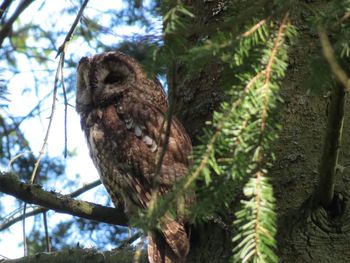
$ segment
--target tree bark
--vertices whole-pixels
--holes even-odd
[[[275,195],[277,202],[278,230],[277,234],[279,262],[348,262],[350,255],[349,245],[350,237],[348,199],[349,201],[349,178],[347,178],[347,167],[342,174],[339,170],[335,175],[334,201],[335,207],[326,210],[315,203],[313,197],[314,191],[318,184],[319,174],[319,167],[323,166],[322,155],[326,133],[327,121],[327,115],[331,114],[329,110],[330,97],[325,94],[317,95],[309,95],[305,86],[305,82],[309,77],[310,71],[308,66],[311,60],[317,55],[322,55],[320,41],[317,34],[309,28],[301,26],[298,37],[299,41],[290,51],[290,62],[286,77],[283,82],[282,91],[284,102],[281,108],[282,114],[281,124],[283,128],[279,141],[275,145],[274,150],[277,156],[271,175],[273,182]],[[344,136],[340,146],[339,164],[343,165],[350,156],[350,145],[349,136]],[[321,10],[328,2],[323,0],[308,1],[309,10]],[[309,13],[307,11],[292,19],[296,25],[305,24]],[[350,114],[345,109],[344,128],[344,134],[349,130]],[[334,214],[335,210],[343,212]],[[346,101],[347,107],[350,102]]]
[[[189,74],[186,65],[180,65],[177,70],[177,83],[174,101],[175,114],[185,127],[191,138],[193,146],[199,143],[198,139],[203,133],[205,122],[212,119],[213,110],[218,110],[220,104],[224,98],[224,92],[221,86],[222,65],[218,61],[214,61],[205,66],[199,66],[199,70],[194,74]],[[223,217],[213,218],[202,223],[191,226],[191,244],[187,262],[192,263],[226,263],[232,255],[233,246],[232,241],[233,234],[231,229],[232,223],[232,219],[225,221],[228,217],[224,215]],[[193,12],[195,16],[193,23],[194,32],[188,36],[191,43],[195,46],[198,40],[204,37],[210,38],[211,34],[216,33],[216,25],[219,25],[225,15],[224,8],[224,1],[213,1],[190,0],[184,1],[187,8]],[[199,31],[196,29],[209,28],[210,26],[211,30]]]
[[[278,233],[277,237],[279,262],[348,262],[350,257],[350,215],[347,203],[349,199],[350,185],[350,180],[346,175],[348,171],[336,174],[335,189],[337,204],[342,206],[343,213],[335,215],[321,207],[312,207],[309,201],[316,186],[326,127],[328,97],[308,95],[304,87],[305,80],[309,75],[309,70],[306,66],[314,55],[319,53],[321,49],[317,35],[308,28],[302,27],[298,36],[300,40],[291,50],[289,67],[281,91],[285,102],[280,105],[282,114],[281,122],[283,129],[279,140],[274,147],[277,158],[270,173],[273,182],[275,195],[277,201]],[[174,102],[176,116],[183,122],[195,145],[206,120],[211,119],[212,113],[223,99],[223,92],[220,88],[221,68],[220,64],[213,64],[201,69],[198,74],[189,75],[186,69],[186,65],[180,65],[177,72],[177,93]],[[231,241],[233,234],[231,224],[234,219],[229,214],[230,220],[208,220],[200,225],[191,226],[191,247],[187,262],[216,263],[227,262],[232,253],[233,245]],[[214,28],[226,13],[217,7],[222,1],[213,1],[187,0],[186,3],[196,15],[195,25]],[[350,136],[344,136],[338,163],[347,165],[350,155]],[[323,0],[305,2],[313,10],[320,10],[327,2]],[[350,128],[350,114],[346,112],[344,122],[344,132]],[[194,46],[198,39],[211,33],[205,33],[191,35],[191,40]],[[301,24],[306,18],[303,12],[300,17],[293,17],[294,23]],[[231,212],[222,210],[222,214]]]
[[[348,262],[350,257],[349,243],[350,239],[350,215],[348,207],[350,180],[346,175],[348,171],[347,165],[350,154],[350,136],[344,136],[341,146],[339,158],[339,164],[346,167],[342,173],[338,172],[335,176],[335,207],[327,211],[321,207],[314,207],[311,201],[317,184],[318,174],[326,130],[327,118],[327,105],[329,105],[329,97],[321,95],[308,95],[305,87],[305,83],[310,74],[308,65],[311,59],[317,54],[322,54],[318,36],[310,28],[302,27],[298,37],[299,41],[290,51],[290,62],[281,92],[285,102],[280,105],[282,114],[281,123],[283,130],[273,149],[278,156],[270,173],[277,202],[278,232],[277,239],[279,262]],[[184,124],[195,144],[197,143],[196,136],[200,135],[205,122],[211,119],[213,111],[223,99],[223,93],[220,88],[221,68],[219,64],[214,64],[200,70],[200,74],[188,76],[185,65],[178,70],[178,95],[175,101],[177,116]],[[227,262],[232,252],[233,245],[231,239],[234,234],[221,225],[214,222],[207,222],[203,225],[193,227],[193,234],[190,253],[188,262]],[[220,1],[187,1],[196,15],[195,25],[214,28],[226,13],[223,11],[216,13]],[[320,10],[328,3],[323,0],[316,0],[305,3],[313,10]],[[302,12],[299,16],[291,18],[296,25],[305,24],[308,14]],[[350,127],[350,114],[345,111],[344,128],[344,135]],[[210,38],[210,33],[206,32],[202,35],[191,36],[194,44],[199,38],[204,36]],[[333,213],[335,209],[342,213]],[[224,222],[229,225],[229,221]]]
[[[8,174],[0,175],[0,192],[2,192],[13,196],[27,203],[34,204],[49,208],[58,212],[69,214],[71,215],[116,225],[127,226],[128,222],[127,218],[123,210],[115,208],[107,207],[84,201],[76,200],[69,196],[61,195],[53,191],[46,191],[42,189],[40,185],[36,185],[20,182],[14,175]]]
[[[46,262],[55,263],[78,263],[76,262],[93,263],[99,262],[108,263],[124,263],[137,262],[133,260],[135,254],[135,250],[128,249],[130,250],[112,251],[107,251],[103,252],[92,249],[88,249],[74,248],[75,249],[62,250],[57,252],[47,253],[39,253],[35,255],[11,260],[5,260],[0,262],[7,263],[48,263]],[[141,263],[148,263],[146,251],[142,251],[138,262]]]

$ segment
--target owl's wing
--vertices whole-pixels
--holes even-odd
[[[135,99],[122,100],[117,106],[117,112],[124,122],[126,127],[132,135],[135,147],[132,147],[131,152],[132,161],[140,165],[141,170],[139,172],[146,176],[154,176],[154,166],[158,160],[165,143],[166,132],[165,112],[156,105],[138,101],[136,97]],[[189,162],[188,158],[191,153],[191,143],[186,132],[180,123],[175,118],[172,120],[167,149],[165,153],[160,171],[160,184],[173,184],[178,178],[183,176],[187,173],[187,169]],[[147,165],[145,165],[145,158],[147,161]],[[149,164],[153,164],[152,168]]]
[[[122,117],[130,132],[133,133],[134,144],[131,150],[131,160],[141,177],[144,177],[151,181],[155,176],[156,163],[163,149],[166,133],[165,113],[156,105],[152,105],[145,103],[137,103],[130,100],[121,104],[121,108],[116,110]],[[192,148],[190,140],[181,123],[175,119],[172,119],[170,132],[168,140],[168,145],[164,156],[159,174],[159,190],[164,193],[170,190],[174,183],[182,177],[188,174],[189,158]],[[189,249],[189,238],[183,222],[178,218],[179,221],[173,219],[168,212],[160,221],[161,230],[166,242],[171,249],[169,251],[163,250],[164,257],[173,255],[175,253],[177,260],[170,262],[184,262],[180,259],[185,259]],[[157,234],[153,233],[149,240],[151,244],[148,248],[158,245],[157,240]],[[156,258],[161,255],[153,254]],[[155,259],[154,262],[159,262]]]
[[[163,146],[165,138],[165,113],[156,105],[152,105],[129,97],[126,99],[120,99],[115,104],[108,107],[105,112],[106,115],[104,119],[106,128],[111,133],[109,137],[117,142],[117,146],[124,155],[119,161],[126,164],[132,176],[134,190],[138,192],[142,197],[144,206],[150,201],[154,177],[158,178],[159,188],[162,193],[167,192],[179,178],[185,176],[188,170],[189,160],[188,158],[191,153],[191,144],[190,140],[181,124],[175,118],[172,120],[170,133],[168,141],[168,146],[161,165],[159,175],[155,177],[156,168],[156,164]]]

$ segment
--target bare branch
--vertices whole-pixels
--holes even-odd
[[[0,232],[8,228],[14,224],[20,221],[25,217],[25,218],[37,215],[38,214],[48,211],[49,209],[42,207],[40,207],[26,213],[25,215],[21,214],[20,216],[7,220],[6,219],[4,223],[0,224]],[[101,180],[97,180],[93,182],[88,184],[87,184],[73,192],[67,195],[68,196],[72,198],[76,197],[88,191],[101,184]]]
[[[349,78],[346,73],[341,67],[338,63],[336,59],[330,42],[326,32],[325,29],[321,26],[319,26],[318,29],[320,40],[322,46],[323,54],[327,61],[334,75],[339,83],[341,83],[346,92],[350,92],[350,87]]]
[[[98,251],[94,249],[71,248],[49,253],[46,252],[15,259],[0,260],[0,262],[5,263],[41,263],[54,262],[58,263],[75,262],[133,262],[133,259],[135,251],[131,249],[107,251]],[[147,252],[144,250],[141,251],[140,263],[145,263],[149,262],[147,259]]]
[[[65,38],[63,43],[62,44],[59,48],[58,52],[56,56],[57,57],[63,52],[68,41],[70,41],[70,40],[75,29],[78,23],[89,0],[85,0],[80,9],[70,29]]]
[[[123,226],[128,226],[128,221],[123,209],[107,207],[84,201],[76,200],[68,196],[59,194],[53,191],[45,191],[38,185],[33,185],[21,182],[12,175],[8,174],[0,175],[0,191],[13,196],[25,202],[42,206],[53,210],[60,213],[64,213],[84,218],[106,223]]]
[[[136,233],[123,241],[118,247],[119,250],[123,249],[130,245],[135,241],[142,236],[142,231],[141,233],[140,231]]]
[[[0,31],[0,48],[2,45],[4,40],[10,33],[11,32],[13,23],[17,20],[20,15],[34,0],[23,0],[18,6],[14,13],[13,14],[2,27]]]
[[[12,4],[13,0],[5,0],[0,6],[0,20],[4,14],[7,10],[10,5]]]

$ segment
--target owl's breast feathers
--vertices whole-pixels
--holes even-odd
[[[171,127],[167,147],[164,147],[165,140],[167,105],[166,97],[160,83],[150,79],[136,60],[118,51],[112,51],[82,59],[78,66],[77,89],[77,110],[81,117],[81,124],[85,134],[92,159],[100,175],[102,181],[116,206],[123,206],[130,217],[137,216],[138,209],[148,208],[155,186],[159,191],[159,195],[169,192],[177,181],[187,174],[190,163],[189,157],[192,150],[191,142],[182,125],[174,118],[171,122]],[[168,211],[159,220],[160,231],[151,229],[149,235],[148,253],[150,262],[155,263],[162,263],[169,262],[176,263],[185,262],[189,249],[189,236],[185,226],[186,219],[181,212],[193,200],[188,193],[178,200],[178,212],[175,219]],[[166,150],[160,167],[155,167],[164,148]],[[159,173],[155,172],[159,168]]]
[[[130,213],[135,208],[129,206],[146,207],[151,198],[154,183],[156,167],[156,161],[165,141],[165,114],[157,106],[139,102],[129,97],[117,101],[115,104],[94,110],[89,113],[84,124],[91,155],[98,170],[102,180],[116,205],[120,203],[121,198],[125,204],[127,209]],[[157,176],[160,193],[167,193],[176,181],[187,174],[189,163],[188,157],[191,153],[191,143],[181,124],[175,118],[172,122],[167,150],[164,156],[160,171],[160,176]]]

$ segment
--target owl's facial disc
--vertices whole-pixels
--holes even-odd
[[[105,107],[110,104],[114,104],[125,91],[137,87],[138,80],[137,75],[140,70],[137,64],[135,65],[131,59],[121,53],[115,52],[109,52],[107,53],[99,54],[89,57],[84,57],[79,61],[77,81],[77,109],[81,111],[88,111],[97,106]]]
[[[120,72],[112,72],[108,74],[104,80],[104,84],[121,84],[125,82],[127,78],[125,75],[120,74]]]
[[[116,87],[119,85],[123,85],[128,81],[132,74],[131,73],[129,69],[124,65],[119,63],[114,62],[110,62],[108,63],[107,64],[107,70],[103,75],[102,80],[103,84],[107,86],[109,85],[113,85]]]

